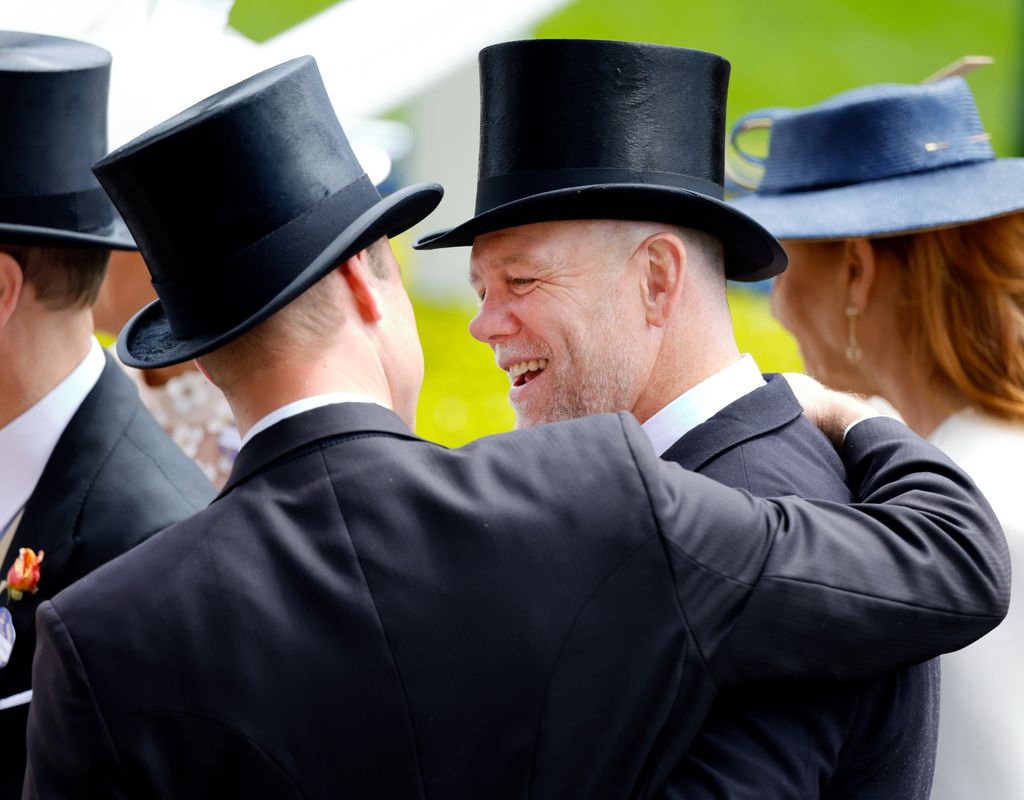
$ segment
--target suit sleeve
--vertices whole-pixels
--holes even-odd
[[[120,770],[112,742],[69,631],[52,603],[46,602],[39,607],[36,617],[37,645],[33,670],[33,700],[30,708],[27,734],[28,756],[22,797],[52,799],[90,797],[123,797],[112,783]]]
[[[679,604],[702,656],[720,684],[731,685],[772,678],[855,679],[916,662],[966,646],[995,627],[1006,614],[1009,600],[1009,559],[1001,528],[979,490],[948,458],[899,423],[877,418],[853,427],[841,453],[858,503],[851,505],[786,498],[762,501],[656,460],[641,432],[627,424],[627,436],[646,482],[675,579]]]

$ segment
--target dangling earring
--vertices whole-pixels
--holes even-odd
[[[849,363],[858,363],[864,354],[856,338],[856,320],[860,313],[859,309],[856,306],[850,305],[845,308],[845,314],[848,320],[848,344],[846,350],[846,357]]]

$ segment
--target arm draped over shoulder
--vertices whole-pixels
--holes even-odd
[[[897,422],[875,418],[856,425],[848,435],[841,453],[857,502],[851,505],[786,498],[759,500],[660,461],[626,429],[645,480],[677,582],[679,600],[706,662],[722,686],[775,678],[854,680],[964,647],[994,628],[1006,614],[1009,597],[1009,560],[1002,530],[980,491],[946,456]]]

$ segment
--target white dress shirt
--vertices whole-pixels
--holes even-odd
[[[242,439],[242,448],[258,434],[281,421],[313,409],[332,404],[352,402],[359,403],[372,403],[387,408],[385,404],[376,398],[355,393],[337,392],[308,397],[285,405],[269,413],[256,422]]]
[[[1008,544],[1014,583],[1009,613],[1000,626],[977,642],[961,650],[941,657],[941,700],[938,750],[932,800],[1019,800],[1024,797],[1024,607],[1021,576],[1024,565],[1024,425],[1020,423],[1003,422],[969,407],[946,419],[928,438],[969,474],[987,498],[1003,528]]]
[[[88,353],[69,375],[42,398],[16,418],[0,429],[0,536],[5,531],[27,502],[40,478],[60,437],[85,398],[97,383],[105,365],[103,351],[97,340],[93,338]]]
[[[689,389],[642,424],[642,428],[648,436],[656,453],[661,456],[681,437],[713,416],[728,405],[765,384],[764,380],[752,356],[744,354],[740,359]]]

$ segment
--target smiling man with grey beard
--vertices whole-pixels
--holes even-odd
[[[607,221],[551,222],[479,236],[473,250],[470,281],[481,300],[481,310],[469,327],[476,339],[492,344],[497,365],[509,374],[511,385],[509,395],[519,427],[586,416],[612,409],[632,409],[637,403],[636,392],[651,369],[638,358],[633,334],[643,332],[632,324],[619,295],[624,279],[622,265],[631,228],[641,228],[638,224]]]
[[[490,345],[511,381],[509,396],[520,428],[602,412],[632,411],[662,457],[759,496],[789,494],[849,502],[845,471],[832,448],[806,418],[783,378],[762,375],[751,357],[739,353],[732,331],[725,279],[753,281],[777,275],[787,264],[780,246],[761,226],[722,202],[724,119],[728,63],[713,54],[644,44],[577,41],[509,42],[481,53],[482,114],[477,214],[465,224],[421,238],[419,248],[472,245],[470,279],[481,305],[469,327],[474,337]],[[928,798],[936,743],[938,671],[935,662],[927,662],[846,687],[792,686],[766,693],[757,689],[723,695],[699,737],[663,789],[665,798]]]

